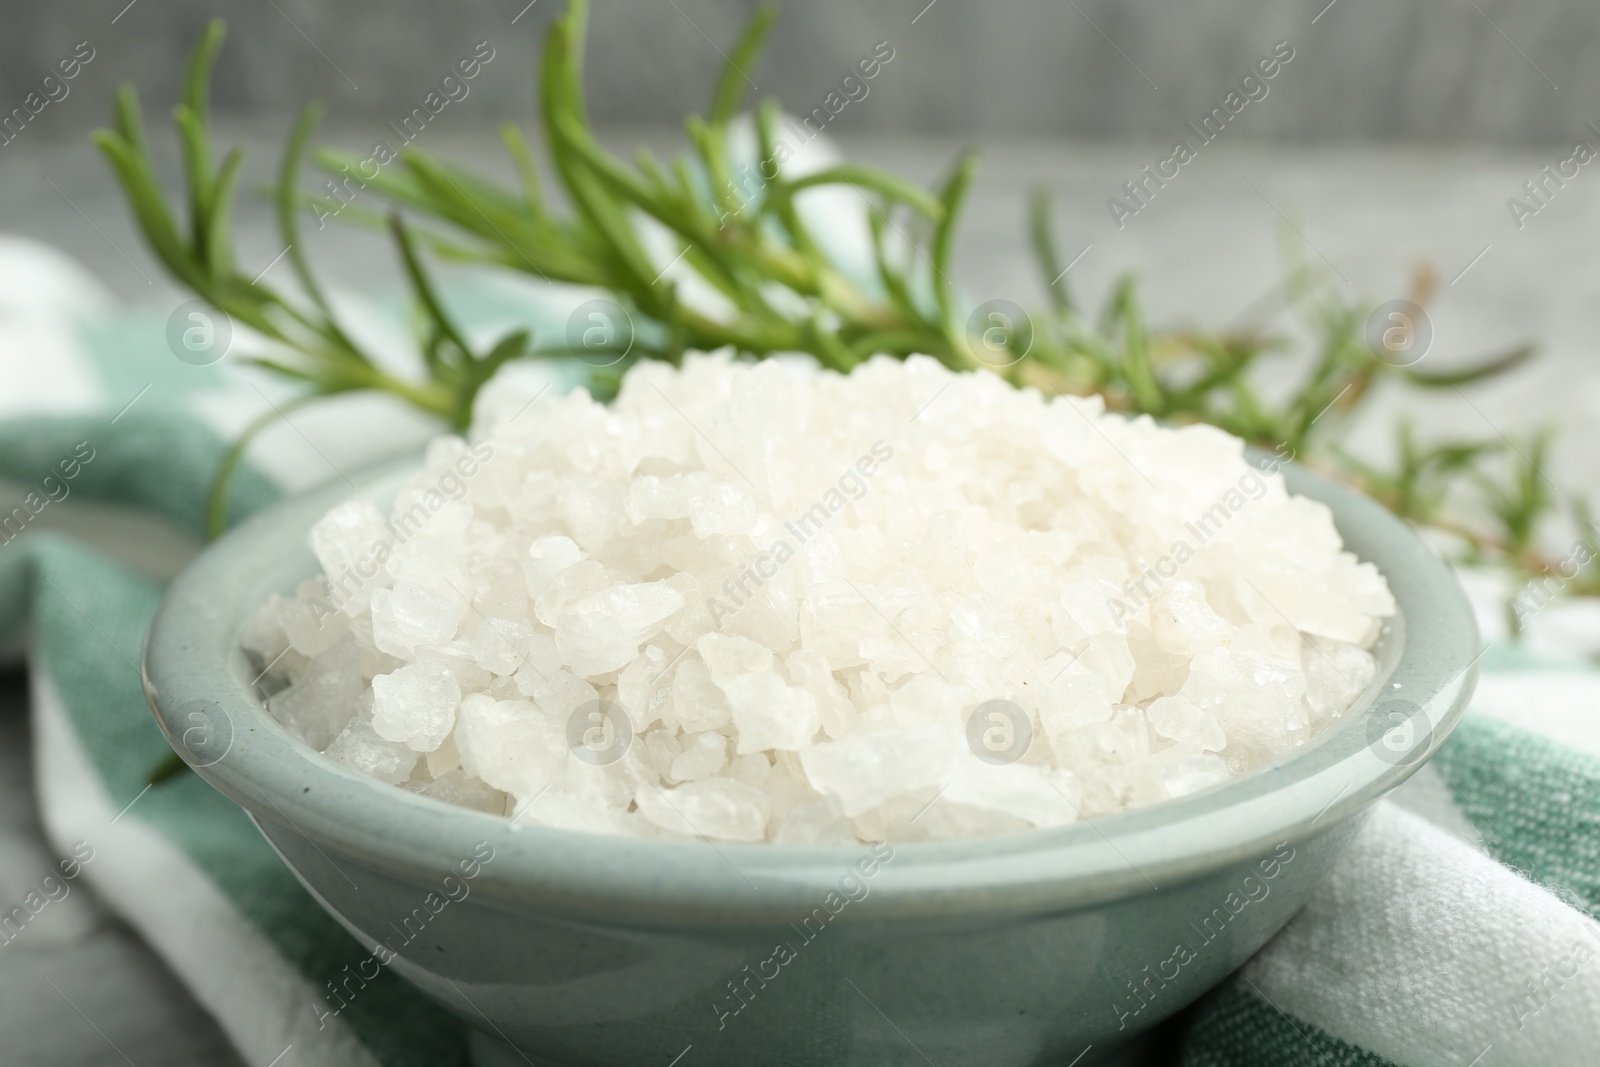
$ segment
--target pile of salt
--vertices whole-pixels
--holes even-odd
[[[264,668],[269,710],[306,743],[356,770],[428,797],[545,825],[592,832],[805,844],[994,834],[1062,824],[1192,793],[1285,756],[1343,713],[1374,680],[1371,647],[1394,605],[1381,574],[1344,552],[1327,507],[1287,493],[1271,462],[1251,464],[1238,440],[1209,427],[1169,428],[1104,412],[1098,401],[1019,391],[988,373],[954,374],[930,359],[875,359],[844,376],[783,359],[749,365],[717,354],[634,366],[610,407],[581,393],[540,399],[469,444],[443,437],[385,514],[361,498],[335,508],[311,534],[324,573],[261,608],[243,642]]]

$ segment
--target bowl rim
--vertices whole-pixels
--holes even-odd
[[[1430,757],[1463,716],[1481,657],[1474,613],[1449,568],[1407,525],[1374,502],[1289,462],[1279,466],[1290,491],[1328,504],[1347,550],[1379,566],[1399,606],[1386,641],[1390,662],[1350,713],[1286,760],[1177,800],[1052,828],[994,837],[896,844],[888,856],[867,846],[797,846],[621,837],[547,828],[444,804],[371,779],[321,756],[280,726],[253,692],[252,670],[238,643],[245,621],[270,591],[285,591],[316,570],[305,534],[333,505],[363,493],[380,499],[419,466],[420,457],[408,454],[266,507],[206,549],[170,585],[147,634],[142,672],[148,704],[172,747],[208,782],[256,817],[310,842],[335,869],[329,853],[427,888],[487,847],[493,850],[472,888],[508,908],[534,907],[572,915],[688,923],[790,921],[850,886],[849,920],[1012,914],[1066,908],[1161,891],[1334,829],[1410,776]],[[1383,757],[1377,742],[1401,710],[1409,713],[1425,739],[1402,762]]]

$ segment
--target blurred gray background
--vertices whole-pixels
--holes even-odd
[[[871,88],[873,104],[840,115],[839,129],[992,135],[998,133],[1165,137],[1204,111],[1273,43],[1285,39],[1298,50],[1292,74],[1270,87],[1278,102],[1250,118],[1249,138],[1300,141],[1398,139],[1535,144],[1565,142],[1600,112],[1600,64],[1594,63],[1600,5],[1582,0],[1284,0],[990,0],[814,0],[787,4],[767,56],[749,74],[762,92],[780,95],[793,110],[813,107],[872,42],[888,40],[897,58]],[[5,0],[0,49],[0,104],[11,109],[76,43],[88,40],[98,54],[73,90],[100,96],[116,79],[133,79],[152,100],[173,97],[190,43],[209,16],[226,15],[234,39],[216,79],[219,110],[250,113],[289,110],[313,93],[328,100],[335,116],[386,119],[411,107],[477,42],[488,41],[497,57],[459,107],[481,116],[526,114],[531,106],[531,77],[542,27],[560,8],[559,0],[387,0],[381,4],[306,0],[91,0]],[[599,0],[594,6],[589,66],[593,112],[599,121],[673,121],[702,100],[719,56],[755,4],[745,0]],[[104,111],[61,103],[75,116],[50,122],[41,135],[69,135]]]

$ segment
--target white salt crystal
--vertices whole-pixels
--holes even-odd
[[[251,655],[258,669],[264,669],[273,664],[289,649],[289,643],[283,622],[285,607],[296,602],[273,592],[249,619],[241,636],[241,647]]]
[[[629,519],[635,523],[643,523],[653,520],[686,518],[690,513],[691,489],[688,480],[682,475],[674,475],[664,478],[651,474],[643,474],[632,482],[629,493],[624,503],[624,509]]]
[[[533,630],[526,621],[485,615],[480,617],[470,639],[470,647],[474,660],[479,666],[497,676],[513,675],[526,661],[525,651],[533,638]]]
[[[1081,787],[1072,772],[1046,769],[1018,763],[1000,766],[971,759],[960,761],[939,801],[985,811],[999,812],[1035,827],[1063,825],[1075,821],[1079,814]]]
[[[559,514],[573,532],[574,540],[587,551],[593,553],[603,548],[621,519],[626,491],[624,487],[593,477],[579,476],[567,480],[562,484],[557,500]]]
[[[596,560],[582,559],[557,572],[535,597],[534,613],[538,622],[547,627],[556,627],[572,605],[602,590],[612,583],[612,578],[603,564]]]
[[[410,791],[442,802],[497,815],[507,814],[507,795],[480,780],[458,769],[442,774],[429,781],[414,781],[405,783],[403,787]]]
[[[417,649],[415,662],[432,664],[444,668],[456,679],[458,687],[463,692],[485,689],[493,682],[494,676],[480,666],[470,642],[459,640],[452,640],[436,645],[422,646]],[[392,668],[375,672],[373,676],[392,672]],[[403,665],[404,661],[398,661],[395,666]]]
[[[986,373],[956,375],[929,358],[869,360],[846,377],[794,360],[742,364],[725,355],[687,355],[679,367],[645,360],[630,369],[610,406],[579,392],[542,398],[526,419],[520,400],[474,444],[441,437],[386,513],[363,501],[340,505],[310,535],[322,572],[261,606],[242,637],[273,715],[332,758],[428,797],[571,831],[814,845],[1012,833],[1183,797],[1282,758],[1346,712],[1378,678],[1371,649],[1396,606],[1382,575],[1344,550],[1327,506],[1289,495],[1281,476],[1256,469],[1236,439],[1210,427],[1171,428],[1106,412],[1099,398],[1043,397]],[[1010,702],[1033,732],[1012,763],[984,763],[967,747],[968,716],[995,699]],[[596,763],[570,748],[568,724],[598,707],[632,740]],[[464,483],[453,472],[482,448],[495,457]]]
[[[674,731],[663,729],[654,729],[644,735],[644,758],[653,769],[658,776],[669,773],[672,763],[683,750],[682,742]]]
[[[555,641],[563,663],[580,676],[606,674],[626,666],[638,654],[638,643],[630,634],[621,620],[612,615],[568,613],[561,618],[556,627]]]
[[[727,739],[718,733],[710,731],[687,737],[685,748],[671,763],[667,773],[670,778],[678,782],[697,780],[710,777],[720,771],[726,764]]]
[[[311,660],[297,680],[290,686],[271,697],[267,703],[268,710],[275,718],[318,752],[325,749],[344,728],[354,714],[364,686],[360,670],[360,657],[354,639],[348,637]]]
[[[1214,713],[1226,734],[1228,753],[1257,761],[1280,755],[1305,740],[1310,720],[1303,701],[1306,687],[1304,674],[1297,668],[1254,652],[1218,649],[1198,655],[1192,662],[1190,677],[1178,696]]]
[[[730,763],[730,776],[747,784],[759,786],[772,776],[773,766],[764,753],[757,752],[735,756]]]
[[[455,737],[462,769],[492,786],[520,798],[531,798],[564,771],[568,752],[564,728],[552,717],[540,712],[528,701],[501,701],[475,693],[461,700]]]
[[[1319,722],[1325,722],[1340,715],[1366,688],[1376,676],[1376,664],[1372,656],[1362,649],[1334,641],[1313,637],[1306,644],[1302,654],[1302,663],[1307,685],[1306,700]]]
[[[474,568],[472,575],[476,591],[472,605],[477,615],[505,620],[523,619],[527,616],[528,602],[524,572],[517,561],[498,555]]]
[[[1161,646],[1149,628],[1136,621],[1129,621],[1126,628],[1129,650],[1136,664],[1135,674],[1123,696],[1126,701],[1146,706],[1155,698],[1176,694],[1187,678],[1190,656],[1171,652]]]
[[[437,748],[424,753],[424,761],[429,775],[436,779],[455,771],[460,767],[460,756],[453,731]]]
[[[381,567],[396,537],[387,527],[384,515],[368,500],[357,500],[338,505],[313,527],[310,536],[311,547],[330,585],[332,606],[352,616],[364,613],[373,590],[380,585]]]
[[[445,500],[429,482],[426,472],[419,472],[420,486],[417,478],[397,495],[390,524],[400,536],[384,566],[385,573],[396,583],[408,582],[422,585],[441,595],[460,599],[468,589],[465,550],[473,514],[472,507],[465,500]]]
[[[800,750],[810,742],[821,726],[816,699],[808,690],[789,686],[774,673],[736,674],[722,686],[731,709],[733,722],[738,731],[738,753],[745,754],[771,749]]]
[[[940,785],[957,754],[959,742],[946,730],[936,727],[858,733],[838,740],[814,744],[801,751],[800,760],[809,781],[818,792],[836,799],[846,817],[858,815],[889,799],[920,788]]]
[[[908,842],[956,838],[987,837],[1024,833],[1033,827],[1026,821],[993,808],[978,808],[946,802],[944,797],[937,796],[926,799],[916,811],[892,811],[886,807],[879,818],[862,817],[852,821],[857,834],[874,839]]]
[[[1301,631],[1348,643],[1358,642],[1366,634],[1371,616],[1361,611],[1350,596],[1342,593],[1322,575],[1264,560],[1250,566],[1242,573],[1235,591],[1253,621],[1270,622],[1286,621]]]
[[[577,615],[596,615],[614,619],[635,647],[658,633],[663,623],[684,606],[684,596],[664,581],[648,583],[617,584],[577,601],[569,609]]]
[[[1080,770],[1096,766],[1118,766],[1137,761],[1147,755],[1150,749],[1149,726],[1144,711],[1134,706],[1117,705],[1108,721],[1084,727],[1073,733],[1066,761],[1072,768]]]
[[[576,750],[569,750],[565,780],[560,786],[568,795],[586,800],[593,809],[619,813],[630,806],[638,788],[653,780],[648,776],[638,777],[627,773],[624,763],[626,754],[614,761],[602,764],[592,763],[579,757]]]
[[[1158,592],[1152,605],[1150,629],[1158,643],[1169,652],[1190,656],[1224,645],[1236,633],[1236,628],[1212,609],[1206,599],[1204,588],[1198,581],[1180,578]]]
[[[456,709],[461,701],[461,691],[454,677],[447,668],[419,661],[373,679],[372,688],[374,697],[372,725],[378,734],[388,740],[405,744],[419,752],[437,749],[454,727]]]
[[[293,650],[307,657],[314,657],[325,651],[351,633],[347,617],[337,611],[328,603],[326,590],[319,585],[300,592],[295,600],[282,602],[278,620],[289,645]],[[313,599],[298,599],[307,595]]]
[[[1193,700],[1180,695],[1175,697],[1162,697],[1152,702],[1147,710],[1147,718],[1152,728],[1162,737],[1204,750],[1219,751],[1227,745],[1227,737],[1215,712],[1196,705]]]
[[[1156,754],[1149,761],[1159,775],[1162,786],[1168,798],[1178,798],[1225,781],[1230,777],[1227,763],[1220,757],[1211,753],[1197,752],[1180,746]]]
[[[1037,696],[1041,726],[1059,760],[1065,761],[1075,745],[1075,735],[1082,730],[1109,720],[1113,712],[1113,701],[1100,678],[1071,656],[1061,654],[1046,662],[1044,673],[1046,680]]]
[[[767,794],[756,788],[727,778],[714,777],[701,781],[689,782],[669,790],[648,786],[641,788],[634,798],[641,813],[655,826],[681,836],[703,836],[714,840],[733,841],[758,841],[764,839],[770,815],[770,801]]]
[[[402,582],[392,588],[379,588],[371,593],[372,630],[375,646],[382,651],[405,659],[413,656],[417,646],[437,644],[453,639],[465,607],[460,602],[440,595],[418,584]]]
[[[534,670],[531,662],[519,669],[513,679],[516,689],[523,695],[531,698],[546,715],[564,719],[580,706],[596,700],[599,694],[594,686],[565,669],[559,667],[547,673]]]
[[[802,648],[790,652],[785,658],[785,667],[792,682],[810,693],[816,701],[821,725],[831,738],[843,736],[853,724],[855,710],[845,690],[834,676],[826,658],[814,650]]]
[[[324,752],[328,757],[354,770],[390,784],[399,784],[409,778],[420,757],[417,752],[405,745],[388,740],[380,736],[367,721],[356,717],[350,721]]]
[[[849,821],[845,819],[836,804],[826,799],[796,806],[777,823],[772,840],[778,844],[811,846],[826,845],[854,845],[858,840]]]
[[[756,520],[758,508],[745,487],[735,482],[713,477],[702,477],[694,483],[689,515],[695,530],[702,537],[714,535],[732,536],[748,532]]]
[[[523,566],[528,595],[539,596],[557,575],[583,558],[583,552],[572,539],[561,535],[553,535],[540,538],[532,542],[527,551],[528,562]]]
[[[633,729],[643,731],[661,720],[665,706],[671,698],[671,677],[664,662],[665,656],[653,657],[647,652],[629,663],[617,676],[617,702],[628,711]]]
[[[548,684],[562,667],[561,657],[552,633],[533,632],[520,647],[524,662],[513,672],[519,688],[527,695],[533,695],[537,687]]]
[[[719,729],[731,720],[731,709],[724,693],[714,682],[705,664],[698,659],[686,658],[677,665],[672,691],[670,724],[688,732],[698,732]]]
[[[1125,634],[1113,632],[1102,632],[1094,635],[1080,645],[1079,662],[1100,680],[1105,692],[1115,699],[1120,699],[1135,675],[1136,666]]]
[[[713,681],[720,686],[736,675],[771,671],[773,664],[773,651],[742,636],[712,633],[700,638],[696,646]]]
[[[1125,561],[1112,557],[1104,557],[1096,560],[1086,561],[1073,568],[1062,587],[1058,598],[1061,610],[1087,635],[1117,628],[1120,618],[1113,605],[1125,599],[1122,586],[1129,576],[1129,568]]]

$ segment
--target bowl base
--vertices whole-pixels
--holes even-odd
[[[571,1066],[527,1051],[470,1026],[467,1033],[471,1067],[544,1067],[567,1067]]]
[[[1089,1055],[1085,1056],[1075,1067],[1171,1067],[1179,1062],[1176,1040],[1169,1032],[1174,1024],[1168,1023],[1119,1043],[1092,1048]]]
[[[1073,1063],[1072,1067],[1164,1067],[1178,1061],[1171,1038],[1164,1033],[1173,1024],[1169,1024],[1116,1045],[1089,1049],[1090,1054]],[[472,1067],[570,1067],[565,1064],[528,1052],[475,1028],[469,1028],[469,1048]]]

